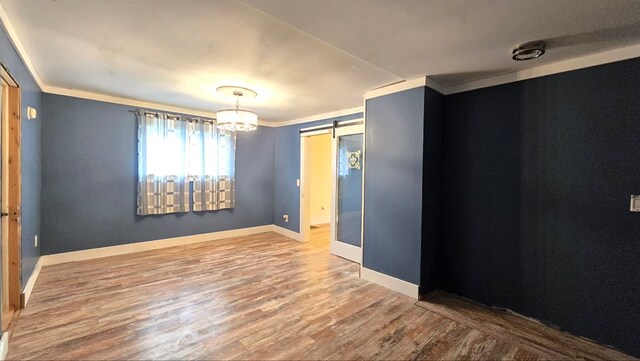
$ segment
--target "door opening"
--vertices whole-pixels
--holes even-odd
[[[331,223],[331,207],[332,203],[331,194],[332,175],[331,166],[332,139],[331,134],[314,135],[307,138],[307,161],[305,166],[308,170],[308,192],[309,202],[310,244],[323,249],[329,250]]]
[[[361,264],[362,257],[361,244],[363,164],[363,138],[364,126],[361,119],[340,124],[335,123],[331,126],[322,126],[301,131],[300,220],[300,232],[302,241],[326,248],[333,254]]]
[[[1,123],[0,132],[1,174],[0,179],[1,187],[0,200],[2,213],[0,230],[2,242],[2,255],[1,259],[2,271],[2,295],[1,299],[2,321],[2,332],[6,331],[13,317],[15,311],[21,308],[21,195],[21,96],[19,86],[11,76],[4,66],[1,66]]]
[[[331,167],[331,149],[332,145],[331,130],[323,129],[321,130],[301,133],[300,192],[300,230],[301,240],[324,248],[329,250],[329,236],[331,225],[331,178],[332,174]]]

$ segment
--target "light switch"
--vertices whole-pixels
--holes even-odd
[[[630,206],[630,211],[633,212],[640,212],[640,195],[631,195]]]
[[[300,179],[297,179],[296,182],[296,184],[299,188],[300,186]]]

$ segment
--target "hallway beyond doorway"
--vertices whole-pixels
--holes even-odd
[[[315,225],[311,226],[311,232],[310,230],[311,235],[309,243],[310,245],[324,249],[328,251],[330,246],[330,224],[323,224]]]

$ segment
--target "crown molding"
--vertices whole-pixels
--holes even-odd
[[[0,2],[0,21],[17,53],[42,92],[52,94],[105,102],[110,103],[157,110],[181,113],[192,115],[215,118],[215,112],[205,111],[159,103],[138,100],[93,92],[74,89],[69,89],[46,85],[39,76],[8,17],[8,16]],[[328,118],[360,113],[364,111],[364,106],[358,106],[352,108],[285,121],[278,122],[258,121],[258,125],[266,127],[278,127],[305,123]]]
[[[364,97],[365,101],[374,98],[415,88],[427,86],[428,81],[428,77],[425,76],[414,79],[402,81],[384,86],[365,92]]]
[[[73,89],[45,86],[43,92],[56,95],[60,95],[84,99],[104,102],[135,107],[145,108],[155,110],[165,111],[199,116],[215,118],[216,112],[198,110],[159,103],[144,101],[98,93]]]
[[[397,82],[365,92],[364,98],[365,100],[403,91],[420,87],[427,87],[432,89],[443,95],[447,95],[447,88],[428,76],[424,76],[418,78]]]
[[[45,86],[34,67],[26,51],[18,37],[16,32],[9,19],[1,3],[0,4],[0,21],[9,38],[10,41],[16,50],[19,56],[27,68],[32,77],[40,89],[42,91]]]
[[[447,86],[442,85],[430,77],[426,76],[391,84],[365,92],[364,100],[423,86],[428,87],[444,95],[453,94],[540,77],[640,57],[640,44],[634,45],[591,54],[576,58],[556,62],[532,68],[469,82]],[[16,51],[42,92],[125,105],[211,117],[215,117],[215,112],[205,111],[108,95],[93,92],[63,88],[46,85],[39,76],[8,17],[8,16],[0,2],[0,22]],[[286,121],[275,122],[259,121],[259,126],[272,127],[278,127],[306,123],[329,118],[364,112],[364,105],[350,108]]]
[[[448,95],[489,87],[525,80],[560,73],[626,60],[634,58],[640,57],[640,44],[629,46],[596,53],[543,65],[531,68],[474,81],[447,86],[443,86],[429,76],[403,81],[391,84],[365,92],[364,98],[365,100],[423,86],[428,87],[444,95]]]
[[[216,112],[198,110],[159,103],[150,102],[86,91],[48,86],[45,86],[42,92],[52,94],[104,102],[116,104],[162,111],[172,112],[212,118],[216,118]],[[288,121],[275,122],[265,121],[259,121],[259,126],[270,127],[279,127],[310,122],[352,114],[362,113],[365,110],[363,106],[350,108],[332,112],[315,115]]]
[[[532,68],[479,80],[445,87],[446,94],[452,94],[505,84],[550,75],[606,64],[630,59],[640,57],[640,44],[629,46],[610,50],[548,64]]]
[[[274,122],[269,123],[271,124],[266,124],[266,126],[279,127],[300,124],[312,122],[326,119],[355,114],[364,112],[364,106],[356,106],[350,108],[324,113],[314,115],[296,119],[286,121]]]
[[[432,78],[428,76],[427,79],[426,87],[430,88],[443,95],[447,95],[447,88],[444,86],[440,84],[435,80]]]

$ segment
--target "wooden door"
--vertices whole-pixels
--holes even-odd
[[[15,311],[21,307],[21,209],[21,161],[20,157],[21,125],[21,109],[20,88],[3,65],[1,70],[2,92],[1,112],[2,114],[1,141],[2,168],[0,181],[2,190],[1,198],[1,209],[2,213],[1,222],[2,248],[2,332],[6,331]]]

